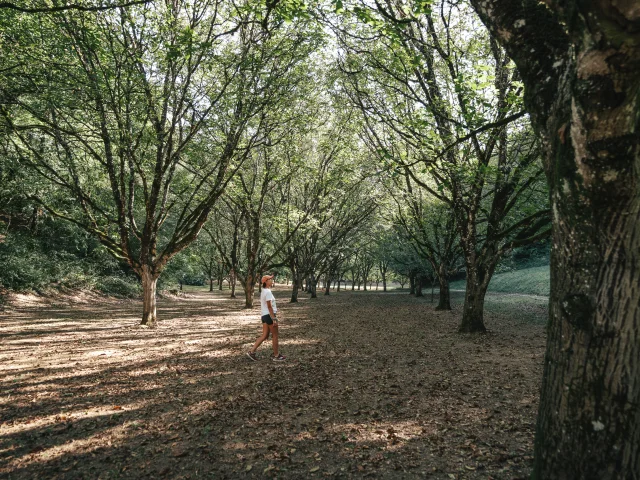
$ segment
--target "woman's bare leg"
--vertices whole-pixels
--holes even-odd
[[[262,342],[268,339],[270,331],[269,330],[269,326],[265,323],[262,324],[263,330],[262,335],[257,339],[254,345],[250,351],[251,353],[255,353],[255,352]]]
[[[278,356],[278,326],[275,322],[274,324],[268,326],[270,333],[271,331],[272,337],[273,354],[275,358],[276,357]]]

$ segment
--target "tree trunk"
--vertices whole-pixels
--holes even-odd
[[[415,287],[415,296],[418,297],[423,297],[422,286],[423,288],[423,278],[422,276],[418,276],[415,281],[416,286]]]
[[[488,281],[484,281],[485,277],[479,268],[471,268],[467,267],[467,272],[465,298],[461,323],[458,330],[461,333],[485,333],[486,329],[483,321],[484,301],[488,285]]]
[[[230,298],[236,298],[235,292],[236,286],[236,279],[235,274],[232,274],[230,280],[230,285],[231,291]]]
[[[636,43],[634,61],[629,56],[630,52],[611,48],[578,53],[576,86],[559,94],[564,105],[565,123],[545,132],[548,140],[547,164],[553,213],[553,226],[551,264],[550,315],[535,447],[534,477],[540,479],[581,478],[614,479],[640,478],[640,304],[640,164],[638,98],[640,90],[640,54]],[[561,130],[565,132],[563,138],[555,134]]]
[[[143,314],[141,324],[151,327],[155,327],[157,321],[156,300],[157,302],[156,293],[156,289],[158,276],[152,273],[150,266],[143,266],[141,275],[143,291]]]
[[[536,434],[534,478],[584,478],[613,479],[640,478],[640,354],[640,232],[637,221],[640,216],[640,196],[633,203],[610,205],[609,218],[599,216],[591,221],[584,217],[584,204],[557,205],[553,239],[550,308],[546,356]],[[582,265],[579,271],[573,265]]]
[[[300,273],[297,267],[297,263],[294,256],[290,256],[289,267],[291,271],[292,295],[291,293],[290,303],[298,303],[298,294],[302,281]]]
[[[450,297],[450,292],[449,281],[447,276],[446,271],[441,270],[438,275],[439,289],[439,302],[437,306],[436,305],[436,310],[451,310]]]
[[[290,301],[290,303],[297,303],[298,301],[299,284],[300,282],[294,277],[292,280],[292,293]]]
[[[431,279],[431,288],[432,286],[431,293],[431,303],[434,303],[434,293],[435,283],[435,279],[433,276]]]
[[[209,279],[209,291],[212,292],[213,292],[214,288],[213,286],[214,284],[214,278],[211,276]]]
[[[326,280],[325,292],[324,294],[325,296],[330,295],[331,279],[331,278],[328,274]]]
[[[316,289],[317,291],[317,281],[314,273],[310,278],[309,282],[311,297],[309,298],[317,298]]]
[[[410,273],[409,280],[410,290],[409,294],[412,295],[416,294],[415,293],[415,287],[416,281],[415,275],[411,274]]]
[[[253,306],[254,294],[254,290],[255,284],[253,276],[249,273],[246,278],[244,283],[245,301],[245,308],[252,308]]]

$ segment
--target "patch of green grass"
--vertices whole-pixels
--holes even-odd
[[[550,287],[550,270],[548,266],[523,269],[494,275],[489,285],[488,292],[512,293],[548,296]],[[456,290],[465,290],[465,280],[460,280],[451,283],[450,288]]]
[[[499,295],[501,294],[486,295],[484,305],[485,321],[491,322],[491,317],[501,317],[509,319],[516,319],[524,323],[528,323],[544,325],[548,322],[548,299],[542,296],[518,295]],[[464,292],[457,291],[451,293],[451,300],[453,304],[463,305],[464,301]]]

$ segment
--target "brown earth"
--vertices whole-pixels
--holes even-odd
[[[227,299],[228,292],[192,292],[185,298],[160,300],[160,325],[154,330],[139,328],[140,302],[89,298],[82,302],[61,303],[14,299],[0,315],[0,477],[15,478],[303,478],[339,477],[344,478],[526,479],[531,467],[533,434],[544,346],[545,298],[488,296],[486,321],[490,334],[465,336],[455,333],[460,317],[461,294],[454,294],[454,312],[435,312],[429,297],[415,298],[404,292],[341,292],[288,305],[288,291],[283,287],[275,291],[281,311],[281,350],[288,358],[283,364],[270,361],[270,340],[261,346],[258,363],[244,355],[260,332],[258,309],[244,310],[242,299]]]

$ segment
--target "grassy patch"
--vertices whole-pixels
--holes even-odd
[[[494,275],[489,286],[488,292],[512,293],[548,296],[550,285],[550,273],[549,266],[536,267],[509,272]],[[451,289],[465,289],[465,280],[460,280],[451,283]]]

